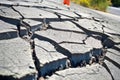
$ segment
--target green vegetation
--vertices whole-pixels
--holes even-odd
[[[113,6],[120,7],[120,0],[111,0]]]
[[[111,0],[71,0],[74,2],[83,6],[87,7],[98,10],[105,11],[106,11],[107,6],[110,5],[111,5]],[[118,1],[119,1],[120,0],[118,0]]]

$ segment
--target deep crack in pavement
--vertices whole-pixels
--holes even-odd
[[[85,17],[77,11],[73,10],[66,10],[66,7],[62,7],[61,5],[58,5],[62,8],[54,7],[56,6],[57,5],[51,2],[51,4],[54,4],[55,6],[45,5],[38,5],[38,3],[32,4],[28,2],[30,4],[19,3],[15,3],[7,4],[3,2],[3,4],[1,1],[0,6],[8,7],[7,8],[8,10],[11,9],[15,12],[21,17],[17,18],[13,18],[12,16],[10,17],[9,13],[5,9],[1,8],[0,12],[2,12],[2,16],[0,13],[0,20],[7,24],[8,25],[16,26],[15,28],[9,27],[11,28],[6,28],[9,30],[4,32],[5,28],[4,30],[0,32],[0,38],[2,46],[3,44],[2,40],[3,41],[7,40],[10,41],[19,38],[21,39],[29,44],[29,48],[31,49],[31,53],[30,58],[34,64],[35,68],[34,67],[30,65],[29,68],[30,70],[34,70],[34,68],[37,72],[36,74],[35,72],[31,73],[29,72],[24,75],[21,77],[16,77],[16,78],[11,75],[7,76],[6,74],[5,76],[0,73],[0,79],[5,80],[38,80],[43,78],[48,79],[55,75],[65,78],[66,77],[61,74],[58,72],[63,71],[80,67],[83,69],[83,67],[88,65],[93,66],[91,65],[97,63],[102,64],[102,65],[107,71],[110,75],[112,80],[117,80],[117,77],[114,77],[113,71],[109,67],[108,63],[104,62],[104,60],[106,60],[113,64],[116,68],[120,69],[120,64],[114,60],[111,60],[114,58],[109,58],[109,57],[105,55],[111,51],[106,51],[110,49],[120,52],[120,50],[119,46],[120,42],[116,42],[112,37],[117,35],[119,38],[119,34],[115,33],[106,32],[106,29],[110,29],[105,25],[103,24],[109,24],[105,21],[97,17],[93,16],[89,17]],[[95,24],[99,27],[94,26],[94,30],[90,30],[93,26],[92,25],[90,29],[86,27],[90,27],[82,24],[79,22],[83,20],[87,20],[92,21],[91,24]],[[27,16],[25,15],[29,15],[29,10],[26,9],[36,10],[39,16],[39,17],[35,15],[31,17],[32,16]],[[96,44],[92,44],[92,43],[88,41],[93,38],[100,46],[101,47],[91,46],[92,45],[98,45]],[[42,12],[47,12],[47,14],[53,14],[50,16],[44,17],[47,15],[46,14]],[[9,57],[8,59],[14,63],[16,62],[12,61],[11,57],[7,56]],[[36,21],[35,25],[30,25],[33,24],[32,21]],[[75,72],[70,74],[78,74],[82,75],[79,73]],[[101,31],[96,31],[97,28],[101,29]],[[24,51],[28,51],[23,49],[23,54],[25,52]],[[44,4],[43,0],[40,4]],[[19,75],[19,71],[18,73],[13,75]],[[55,36],[59,34],[62,34],[59,36]],[[74,35],[81,35],[76,37]],[[5,49],[4,51],[2,50],[3,53],[5,53]],[[28,22],[24,21],[28,19]],[[101,24],[99,25],[101,26],[97,25],[97,23]],[[76,48],[76,46],[79,46],[79,45],[81,46]],[[69,74],[65,75],[69,77]],[[71,14],[66,14],[69,12]],[[84,36],[83,38],[78,38],[81,37]],[[36,22],[40,22],[39,24]],[[38,12],[41,11],[41,13]]]

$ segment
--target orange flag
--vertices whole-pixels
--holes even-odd
[[[66,5],[70,6],[70,0],[64,0],[63,4]]]

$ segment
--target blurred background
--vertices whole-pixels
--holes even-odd
[[[117,15],[119,15],[120,17],[120,0],[70,0],[73,2],[82,6],[88,7],[93,9],[102,11],[110,13]]]

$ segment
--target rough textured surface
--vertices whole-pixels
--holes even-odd
[[[74,79],[78,80],[82,79],[83,80],[89,80],[87,79],[94,80],[98,79],[105,80],[119,80],[120,70],[120,17],[110,14],[85,8],[72,3],[70,8],[63,5],[61,0],[31,0],[1,0],[0,5],[0,58],[0,80],[36,80],[40,78],[40,80],[44,79],[49,80],[74,80]]]
[[[0,65],[1,63],[0,70],[0,75],[7,76],[14,76],[16,78],[20,78],[25,76],[26,75],[30,75],[34,77],[36,72],[35,69],[34,63],[33,63],[31,54],[30,45],[21,39],[19,38],[15,38],[17,39],[5,40],[1,40],[0,43],[0,48],[1,46],[0,50],[1,54],[0,55],[1,59],[0,57]],[[31,67],[33,68],[30,68]]]
[[[108,76],[110,76],[110,74],[108,74],[106,70],[104,70],[106,69],[99,65],[92,65],[94,66],[90,66],[79,68],[71,68],[61,71],[56,72],[53,76],[52,76],[47,80],[68,80],[68,79],[72,80],[76,79],[77,80],[89,80],[87,79],[92,80],[94,80],[99,79],[104,80],[108,79],[106,80],[112,80],[112,78]],[[103,73],[104,71],[104,75]]]

